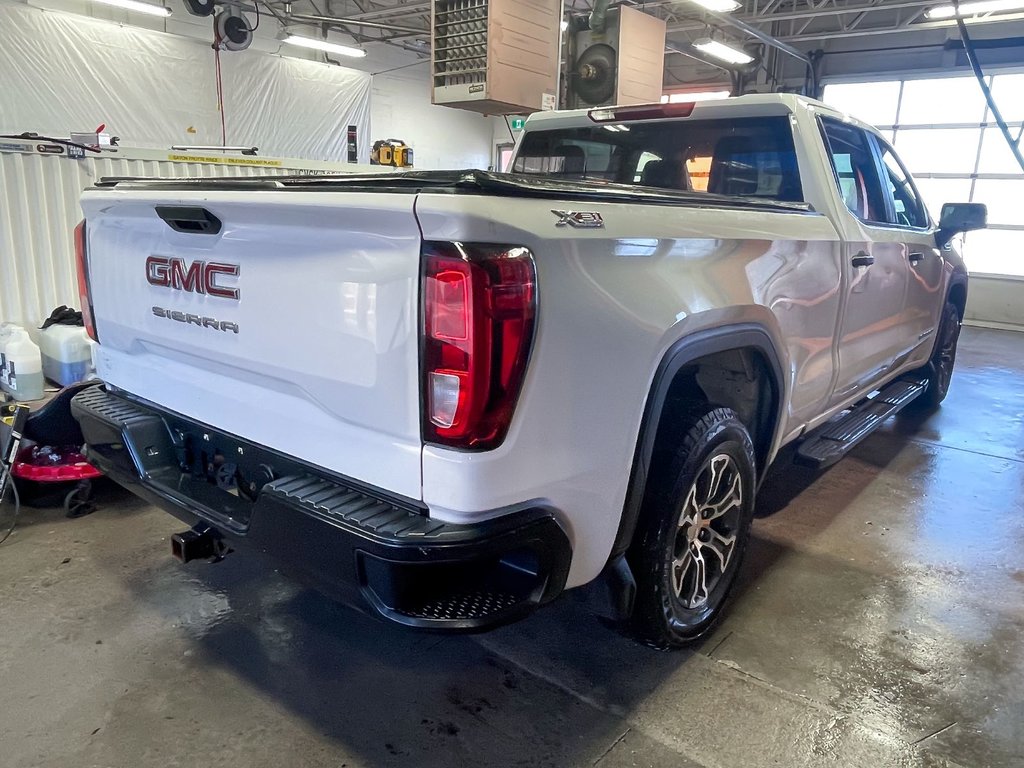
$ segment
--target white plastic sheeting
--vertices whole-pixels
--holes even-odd
[[[0,321],[14,321],[24,325],[37,325],[56,307],[63,304],[79,308],[72,239],[73,228],[82,217],[79,201],[81,191],[103,176],[187,177],[275,175],[299,172],[380,172],[380,168],[343,164],[243,157],[213,158],[220,162],[187,162],[166,160],[172,153],[166,151],[125,149],[117,153],[71,160],[64,156],[0,151]],[[12,146],[20,142],[0,142]]]
[[[221,143],[221,119],[217,103],[213,49],[198,40],[0,1],[0,134],[27,131],[66,137],[70,131],[90,131],[102,124],[130,146],[167,148],[173,144],[210,145]],[[256,145],[267,155],[335,161],[347,161],[347,127],[356,125],[361,163],[369,160],[370,74],[345,68],[249,50],[221,53],[227,145]]]

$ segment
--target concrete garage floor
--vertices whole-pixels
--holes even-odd
[[[475,638],[415,634],[378,623],[293,584],[256,558],[236,556],[221,564],[180,567],[169,555],[168,536],[181,527],[175,520],[117,492],[91,517],[71,522],[58,511],[27,510],[15,536],[0,548],[0,764],[6,768],[196,766],[649,766],[689,768],[696,766],[1024,766],[1024,385],[1024,334],[965,329],[958,371],[946,406],[926,419],[898,419],[825,474],[779,470],[763,493],[750,560],[730,614],[713,636],[691,652],[661,653],[635,645],[594,621],[571,594],[521,624]]]

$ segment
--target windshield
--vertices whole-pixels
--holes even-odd
[[[629,124],[601,124],[587,127],[527,131],[512,168],[513,173],[544,176],[561,179],[596,180],[641,186],[798,202],[803,199],[791,128],[787,116],[717,120],[669,120]]]

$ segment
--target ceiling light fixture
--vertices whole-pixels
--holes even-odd
[[[706,55],[724,62],[736,65],[749,64],[755,59],[748,54],[742,51],[731,47],[723,43],[707,38],[697,40],[693,43],[693,47]]]
[[[282,40],[283,43],[339,55],[358,58],[365,57],[367,52],[363,49],[313,38],[288,33]]]
[[[742,7],[741,3],[734,0],[688,0],[693,4],[697,5],[707,10],[723,13],[728,13],[736,10]]]
[[[973,2],[964,2],[959,4],[959,15],[955,6],[951,4],[934,7],[926,11],[926,18],[934,20],[956,18],[957,14],[962,18],[987,13],[1024,10],[1024,0],[980,0]]]
[[[150,15],[165,17],[171,16],[172,10],[164,6],[147,3],[136,0],[94,0],[103,4]]]

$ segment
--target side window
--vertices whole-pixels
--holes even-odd
[[[515,173],[558,176],[564,178],[592,178],[610,180],[616,180],[620,161],[620,153],[615,145],[607,142],[567,137],[537,135],[533,137],[528,134],[511,170]]]
[[[868,134],[859,128],[828,118],[822,118],[821,123],[833,168],[843,200],[850,211],[860,219],[867,222],[889,223],[883,188],[878,176],[878,169]]]
[[[892,202],[895,220],[890,223],[905,227],[926,228],[929,224],[927,212],[909,175],[891,148],[879,141],[879,147],[888,177],[886,186]]]

